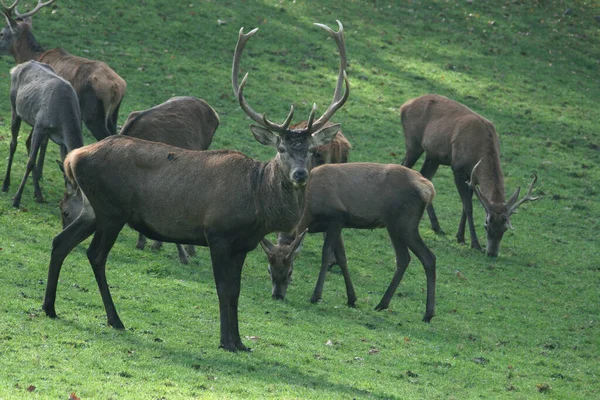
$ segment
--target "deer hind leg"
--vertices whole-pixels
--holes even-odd
[[[192,256],[192,257],[196,255],[196,249],[194,245],[186,245],[185,249],[188,255],[188,256]]]
[[[341,225],[333,224],[328,227],[325,233],[326,233],[324,243],[322,250],[322,261],[319,275],[316,286],[310,299],[310,303],[315,303],[321,300],[326,274],[328,267],[328,255],[338,247],[336,245],[341,234]],[[336,256],[341,253],[338,248],[338,253]]]
[[[87,252],[87,256],[91,265],[96,279],[106,312],[108,325],[118,329],[124,329],[124,326],[118,315],[107,283],[105,269],[108,255],[126,222],[118,221],[107,221],[97,225],[96,231]]]
[[[439,163],[434,161],[427,156],[421,168],[420,172],[425,178],[431,181],[435,175],[439,166]],[[437,234],[444,235],[444,233],[441,229],[436,213],[432,204],[427,205],[427,210],[431,225],[433,231]]]
[[[181,263],[186,265],[189,264],[189,260],[188,255],[185,250],[183,246],[180,244],[176,244],[176,247],[177,249],[180,262]]]
[[[42,177],[43,167],[45,160],[45,156],[47,147],[49,140],[49,136],[43,135],[42,142],[39,149],[39,153],[37,159],[37,163],[32,172],[33,179],[34,185],[34,192],[35,198],[38,203],[43,203],[43,198],[39,184]]]
[[[136,243],[136,248],[140,250],[142,250],[145,248],[146,242],[146,237],[141,233],[138,234],[138,239]]]
[[[87,88],[82,91],[80,102],[82,121],[95,138],[99,141],[111,135],[111,133],[107,126],[107,120],[106,113],[103,102],[97,98],[92,88]]]
[[[435,313],[435,298],[436,276],[436,257],[423,241],[419,233],[417,228],[411,236],[406,235],[406,240],[411,251],[415,254],[422,264],[425,271],[427,282],[427,290],[426,311],[422,321],[426,322],[430,322]]]
[[[466,182],[468,178],[459,172],[454,171],[454,176],[455,184],[458,190],[462,202],[463,208],[461,219],[456,237],[459,243],[465,243],[464,232],[465,234],[465,222],[468,222],[471,239],[471,248],[481,250],[481,247],[477,238],[473,218],[473,214],[472,199],[473,193]]]
[[[32,134],[32,146],[26,167],[26,172],[14,197],[12,205],[17,208],[19,207],[22,195],[27,179],[29,175],[35,167],[36,159],[46,134],[42,128],[34,127],[34,131]],[[34,179],[34,184],[36,195],[36,199],[39,202],[43,201],[38,181]]]
[[[396,257],[396,269],[392,280],[378,305],[374,309],[380,311],[388,308],[392,298],[397,289],[398,286],[402,279],[410,260],[410,256],[407,245],[403,238],[401,230],[402,228],[388,228],[388,233],[392,242]]]
[[[71,251],[79,244],[93,234],[96,229],[95,219],[93,213],[83,213],[53,239],[51,255],[48,273],[48,277],[44,299],[42,308],[48,317],[56,318],[55,305],[57,287],[59,276],[64,260]]]
[[[239,334],[238,315],[238,305],[241,283],[241,274],[243,263],[247,253],[243,252],[233,254],[230,244],[226,238],[217,237],[207,234],[216,287],[219,300],[220,316],[220,348],[233,352],[238,351],[250,351],[242,342]]]
[[[10,184],[10,177],[13,159],[17,146],[17,141],[21,123],[21,118],[17,116],[14,110],[12,116],[11,128],[11,132],[12,136],[10,145],[9,150],[9,154],[7,168],[6,173],[3,184],[2,191],[7,192],[9,188]]]

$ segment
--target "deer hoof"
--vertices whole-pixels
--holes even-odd
[[[427,323],[431,323],[430,322],[433,317],[433,314],[431,315],[426,314],[423,319],[422,321]]]
[[[310,302],[314,304],[319,302],[322,301],[321,297],[318,297],[313,295],[310,300]]]
[[[384,303],[379,303],[375,308],[376,311],[380,311],[384,310],[388,308],[388,305],[382,304]]]

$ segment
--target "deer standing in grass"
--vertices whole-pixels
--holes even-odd
[[[72,86],[67,81],[55,74],[50,66],[35,61],[31,61],[19,65],[11,69],[11,85],[10,98],[12,115],[11,128],[11,139],[7,169],[2,188],[3,193],[9,190],[11,169],[21,123],[23,121],[33,127],[31,135],[32,140],[25,174],[11,205],[19,207],[25,184],[29,174],[33,171],[34,194],[37,202],[43,202],[43,196],[39,185],[44,157],[40,149],[46,147],[49,139],[60,146],[60,153],[63,160],[69,152],[76,148],[83,146],[80,113],[76,94]],[[36,168],[36,159],[39,153],[39,160]]]
[[[16,0],[11,6],[7,6],[0,0],[1,6],[0,14],[4,16],[7,24],[0,32],[0,55],[12,55],[18,64],[31,60],[35,60],[48,64],[54,69],[55,73],[70,82],[77,94],[81,111],[81,118],[83,122],[95,138],[99,140],[116,133],[118,113],[121,102],[126,90],[126,82],[104,62],[87,59],[71,55],[61,48],[57,48],[46,51],[37,41],[33,35],[31,17],[44,7],[52,4],[54,0],[44,2],[40,0],[34,9],[25,13],[18,13],[17,6],[20,0]]]
[[[487,256],[498,256],[500,242],[505,231],[511,226],[510,217],[523,202],[537,200],[532,195],[532,189],[538,177],[535,173],[527,193],[522,199],[518,200],[520,188],[505,202],[504,178],[500,162],[499,140],[494,125],[486,119],[463,105],[444,96],[429,94],[409,100],[401,106],[400,111],[405,140],[406,154],[402,164],[411,168],[425,151],[426,156],[420,172],[425,177],[431,180],[440,165],[448,165],[452,168],[455,183],[461,199],[463,210],[456,237],[459,243],[465,243],[465,224],[468,220],[472,248],[480,250],[481,247],[477,238],[473,220],[472,197],[474,192],[486,212],[485,227],[487,235]],[[432,204],[427,207],[432,228],[437,234],[442,232]]]
[[[135,111],[130,114],[119,134],[167,144],[189,150],[206,150],[210,145],[220,121],[217,112],[204,100],[188,96],[174,97],[163,103],[144,111]],[[63,229],[77,218],[83,208],[83,197],[80,191],[75,189],[67,180],[67,190],[60,202]],[[183,265],[189,263],[188,255],[195,255],[195,249],[193,245],[187,245],[187,253],[181,244],[176,244],[180,261]],[[146,238],[140,232],[136,246],[139,250],[145,248]],[[151,248],[158,249],[162,246],[162,241],[155,241]]]
[[[53,240],[43,308],[48,316],[56,318],[55,303],[59,274],[65,258],[78,244],[93,234],[87,254],[98,284],[107,315],[108,324],[119,329],[125,328],[116,311],[106,279],[105,270],[107,257],[125,223],[152,239],[209,247],[220,308],[220,347],[230,351],[247,350],[240,338],[238,324],[238,300],[240,292],[241,272],[247,253],[255,248],[266,234],[277,231],[292,231],[300,216],[287,210],[299,210],[304,199],[304,188],[309,179],[310,149],[331,141],[339,129],[339,125],[325,127],[326,123],[348,99],[349,85],[344,69],[339,71],[338,81],[345,82],[345,91],[336,95],[323,115],[316,120],[314,104],[305,129],[291,130],[289,126],[293,115],[293,106],[283,124],[275,124],[251,108],[242,94],[248,75],[238,84],[239,63],[245,44],[257,29],[245,34],[241,28],[233,59],[232,85],[240,106],[249,117],[260,125],[249,126],[256,140],[277,150],[275,157],[267,162],[260,162],[236,151],[222,150],[192,151],[121,135],[116,135],[73,152],[65,159],[65,172],[68,179],[84,193],[84,211]],[[332,35],[331,28],[318,24]]]
[[[346,286],[348,305],[354,306],[357,298],[351,280],[341,233],[343,228],[369,229],[386,228],[392,242],[396,256],[396,270],[392,280],[382,299],[375,309],[382,310],[388,307],[410,261],[409,249],[419,258],[425,270],[427,282],[427,297],[426,310],[423,320],[429,322],[434,314],[435,300],[436,258],[422,240],[417,227],[426,207],[436,194],[433,185],[416,171],[395,164],[349,163],[323,165],[313,170],[307,186],[303,213],[296,230],[297,236],[290,246],[275,246],[266,239],[260,242],[268,257],[274,296],[284,299],[293,271],[293,261],[306,232],[325,232],[326,236],[322,251],[322,262],[318,280],[310,301],[314,303],[321,299],[328,263],[328,252],[332,249],[341,268]]]

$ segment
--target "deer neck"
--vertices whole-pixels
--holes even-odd
[[[18,39],[15,43],[12,50],[13,55],[17,63],[20,64],[32,60],[38,60],[41,55],[46,51],[37,41],[29,29],[25,29],[21,34]]]
[[[258,191],[256,198],[257,203],[256,206],[265,227],[270,232],[288,232],[292,231],[298,222],[303,208],[305,187],[294,187],[282,170],[278,156],[276,158],[263,165],[259,180]]]
[[[481,193],[493,204],[503,204],[505,201],[505,189],[503,172],[500,165],[499,156],[494,157],[487,157],[483,160],[476,173],[477,177],[477,181],[479,185]]]

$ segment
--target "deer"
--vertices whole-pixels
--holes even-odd
[[[431,181],[440,165],[450,165],[454,176],[454,181],[462,203],[462,214],[456,237],[459,244],[465,244],[465,225],[468,220],[472,249],[482,250],[477,237],[473,219],[472,197],[474,192],[486,213],[484,225],[487,237],[486,255],[497,258],[503,234],[512,226],[510,218],[522,203],[537,200],[531,193],[538,178],[535,173],[525,196],[519,200],[520,186],[516,189],[509,199],[505,201],[505,192],[504,177],[500,162],[500,153],[499,140],[493,123],[462,104],[443,96],[435,94],[428,94],[407,101],[400,108],[401,120],[405,139],[406,153],[402,165],[411,168],[424,152],[425,158],[420,173]],[[432,203],[426,207],[433,231],[439,234],[443,234]]]
[[[232,87],[241,109],[258,125],[250,125],[251,132],[258,142],[278,150],[270,161],[259,161],[235,150],[193,151],[123,135],[115,135],[72,152],[67,157],[64,164],[66,176],[83,193],[84,207],[79,216],[53,239],[45,294],[42,307],[48,317],[56,318],[55,302],[59,274],[66,256],[82,241],[93,235],[87,254],[99,288],[106,312],[108,325],[118,329],[124,329],[111,296],[105,273],[107,257],[125,223],[149,238],[169,242],[205,246],[209,248],[220,313],[220,348],[233,352],[249,350],[240,339],[238,324],[238,301],[240,292],[241,272],[247,253],[255,248],[266,234],[278,231],[291,231],[300,216],[287,210],[298,210],[304,199],[304,190],[310,174],[309,166],[311,149],[330,142],[340,129],[339,125],[325,127],[326,122],[344,105],[349,95],[349,82],[344,70],[339,70],[338,81],[344,81],[345,92],[336,94],[322,116],[315,120],[316,104],[311,108],[306,129],[293,130],[289,128],[294,111],[293,105],[283,124],[276,124],[254,110],[242,94],[249,74],[238,83],[240,59],[247,41],[257,32],[257,27],[246,34],[240,28],[232,68]],[[316,24],[333,36],[334,31],[325,25]]]
[[[2,188],[2,192],[7,192],[10,185],[10,175],[19,132],[22,120],[33,127],[31,134],[32,142],[25,174],[13,200],[12,206],[19,208],[25,184],[29,174],[33,171],[34,193],[36,201],[40,203],[44,201],[39,182],[41,175],[44,157],[40,150],[51,140],[60,146],[60,153],[63,160],[70,151],[83,146],[83,139],[81,131],[81,118],[76,94],[71,84],[56,74],[49,65],[33,61],[29,61],[12,68],[10,72],[11,78],[10,100],[11,104],[11,140],[7,168]],[[37,168],[36,159],[40,153]]]
[[[162,143],[190,150],[208,150],[220,121],[217,112],[204,100],[189,96],[177,96],[147,110],[131,112],[128,117],[119,134]],[[59,203],[63,229],[72,222],[81,213],[83,206],[83,197],[80,191],[75,189],[67,179],[66,186],[67,190]],[[180,261],[183,265],[189,263],[188,255],[195,255],[195,247],[191,245],[186,246],[186,250],[181,244],[176,244]],[[141,250],[145,247],[146,239],[144,235],[140,233],[135,247]],[[151,248],[160,249],[162,245],[162,241],[155,241]],[[58,164],[62,169],[62,163]]]
[[[435,190],[431,182],[415,171],[397,164],[350,163],[346,164],[326,164],[314,169],[306,187],[303,213],[295,229],[296,237],[290,245],[275,245],[265,238],[260,243],[268,258],[273,297],[284,298],[293,273],[294,259],[300,250],[306,232],[325,232],[320,273],[310,301],[315,303],[321,300],[328,263],[328,252],[333,251],[342,271],[346,288],[348,305],[354,307],[357,299],[348,268],[344,244],[341,233],[344,228],[365,229],[386,228],[394,248],[396,259],[396,269],[392,280],[375,310],[387,309],[410,261],[409,249],[416,255],[424,267],[427,281],[427,293],[426,310],[423,321],[429,322],[434,315],[435,301],[436,257],[422,240],[419,231],[419,223],[427,205],[431,203],[435,195]]]
[[[104,62],[88,59],[72,55],[63,49],[57,48],[46,51],[37,41],[32,32],[32,24],[31,17],[43,8],[53,3],[54,0],[45,1],[39,0],[33,10],[23,13],[18,12],[17,7],[20,0],[16,0],[11,6],[7,6],[0,0],[1,7],[0,12],[4,17],[7,24],[0,32],[0,55],[8,55],[13,57],[18,64],[31,60],[39,61],[50,65],[58,75],[69,81],[77,93],[82,121],[96,139],[100,140],[117,132],[117,121],[120,104],[126,91],[126,82],[112,69]]]

